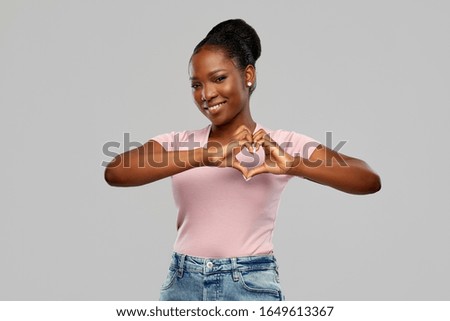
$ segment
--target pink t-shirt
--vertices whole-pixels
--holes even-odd
[[[172,176],[173,195],[178,211],[177,227],[178,232],[174,247],[176,252],[193,256],[215,258],[261,255],[272,253],[273,249],[272,237],[281,194],[291,176],[287,175],[259,174],[246,181],[240,171],[233,168],[197,167]],[[254,132],[262,128],[290,155],[308,158],[319,144],[316,140],[296,132],[280,130],[270,130],[262,127],[258,124]],[[191,131],[173,132],[157,136],[151,139],[161,144],[167,151],[186,150],[203,147],[207,144],[211,126],[202,129]]]

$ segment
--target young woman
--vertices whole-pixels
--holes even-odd
[[[311,138],[295,132],[282,130],[269,130],[253,120],[250,110],[250,97],[256,86],[255,63],[261,52],[260,40],[254,29],[241,19],[225,21],[215,26],[195,48],[189,63],[193,95],[196,105],[210,122],[208,126],[199,130],[167,133],[153,138],[140,147],[117,156],[106,168],[105,179],[112,186],[135,186],[149,183],[167,177],[172,177],[174,199],[179,210],[177,223],[178,233],[167,278],[162,287],[160,300],[284,300],[278,280],[277,263],[273,255],[272,234],[281,193],[290,178],[297,176],[349,193],[366,194],[377,192],[381,188],[380,178],[364,161],[332,151]]]

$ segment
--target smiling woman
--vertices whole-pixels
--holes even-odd
[[[213,132],[216,132],[218,128],[222,128],[233,123],[242,124],[251,123],[251,119],[249,107],[249,99],[250,91],[245,86],[253,83],[255,75],[253,66],[249,65],[244,72],[241,72],[229,58],[222,51],[218,51],[211,47],[206,46],[193,56],[191,62],[191,75],[194,100],[199,108],[211,122],[213,127]]]
[[[106,168],[105,179],[112,186],[135,186],[149,183],[170,176],[173,182],[173,194],[178,210],[178,233],[167,278],[161,289],[160,300],[284,300],[279,282],[277,262],[273,254],[272,233],[282,190],[291,178],[297,176],[353,194],[365,194],[377,192],[381,188],[380,178],[364,161],[338,153],[325,147],[312,138],[295,132],[283,130],[271,130],[255,122],[250,113],[250,96],[255,89],[256,79],[255,64],[261,53],[260,40],[254,29],[241,19],[224,21],[213,28],[195,48],[190,61],[190,75],[194,100],[197,106],[211,123],[200,130],[167,133],[154,137],[142,146],[118,156]]]

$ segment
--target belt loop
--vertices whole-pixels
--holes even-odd
[[[181,253],[178,267],[178,278],[182,278],[183,276],[184,266],[186,255],[182,254]]]
[[[276,274],[276,280],[279,284],[280,280],[279,273],[279,269],[277,261],[276,261],[274,257],[275,269],[274,267]]]
[[[233,258],[231,258],[232,267],[232,271],[233,281],[235,282],[239,281],[239,275],[237,265],[237,260],[234,256]]]

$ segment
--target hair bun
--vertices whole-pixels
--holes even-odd
[[[249,48],[255,61],[260,57],[261,53],[261,44],[260,39],[254,28],[241,19],[232,19],[221,22],[217,25],[207,34],[206,38],[215,37],[239,37],[242,42]]]
[[[197,54],[203,47],[211,47],[222,50],[235,64],[240,70],[244,70],[247,66],[251,66],[255,67],[256,60],[261,56],[261,44],[260,39],[255,30],[242,19],[231,19],[222,22],[215,26],[211,30],[204,39],[200,41],[194,49],[193,55]],[[250,87],[250,94],[255,90],[256,82]]]

